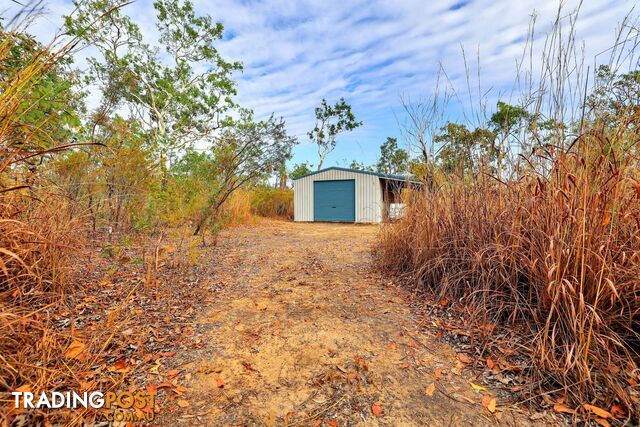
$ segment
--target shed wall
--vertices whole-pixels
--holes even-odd
[[[355,214],[356,222],[367,223],[376,223],[382,221],[383,203],[383,199],[382,190],[379,177],[373,175],[363,174],[339,170],[327,170],[327,171],[301,178],[294,181],[294,221],[314,221],[313,214],[314,210],[313,201],[313,182],[327,180],[340,180],[351,179],[355,180]]]

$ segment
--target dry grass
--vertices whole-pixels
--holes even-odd
[[[38,52],[25,67],[7,74],[0,81],[0,392],[52,390],[61,387],[72,387],[81,391],[84,377],[81,373],[96,360],[94,355],[108,340],[104,333],[80,338],[72,326],[70,332],[56,327],[53,322],[55,317],[65,313],[68,295],[77,290],[70,278],[75,255],[82,245],[83,219],[71,215],[69,203],[40,176],[29,167],[31,162],[64,150],[74,145],[63,141],[53,141],[43,129],[45,123],[31,123],[24,118],[35,101],[34,97],[42,76],[70,51],[73,45],[73,40],[55,50],[47,49]],[[10,31],[0,41],[0,68],[4,65],[16,40]],[[74,357],[64,357],[71,343],[81,339],[87,350]]]
[[[528,400],[549,392],[575,406],[596,403],[609,410],[614,404],[626,406],[630,415],[640,410],[637,386],[640,382],[640,141],[638,124],[640,113],[636,102],[624,102],[612,121],[609,102],[587,97],[589,77],[575,45],[575,16],[559,10],[556,24],[547,37],[536,91],[529,71],[523,78],[532,92],[522,96],[533,118],[561,121],[569,125],[555,127],[543,139],[540,135],[543,131],[530,124],[497,138],[507,155],[490,165],[478,165],[478,173],[463,170],[447,175],[431,164],[433,181],[429,189],[410,195],[406,218],[384,227],[377,250],[381,267],[406,278],[409,285],[431,297],[452,301],[474,316],[466,317],[474,324],[494,333],[491,339],[507,336],[518,341],[524,371],[531,376]],[[611,54],[610,66],[615,70],[626,69],[615,63],[623,56],[634,70],[637,28],[629,19],[623,24]],[[622,90],[612,81],[593,87],[604,94]],[[491,357],[492,345],[483,345],[481,357]]]
[[[503,183],[483,175],[471,180],[450,176],[444,179],[439,190],[415,193],[404,220],[384,228],[379,248],[380,261],[383,267],[398,274],[406,275],[419,290],[458,301],[476,311],[473,321],[480,325],[495,324],[520,332],[530,360],[527,370],[537,377],[540,392],[558,388],[575,404],[589,403],[598,398],[605,406],[618,402],[632,409],[636,405],[640,341],[640,179],[636,121],[639,116],[636,112],[616,132],[606,134],[599,125],[577,137],[570,148],[548,151],[539,164],[552,165],[547,175],[540,173],[532,166],[518,179]]]
[[[293,219],[293,190],[287,189],[275,189],[267,187],[256,187],[251,189],[237,189],[223,206],[223,211],[221,215],[222,221],[225,225],[236,225],[252,223],[256,221],[258,217],[269,218]]]
[[[258,215],[264,217],[293,219],[293,190],[286,189],[258,188],[254,190],[252,203],[253,211]]]

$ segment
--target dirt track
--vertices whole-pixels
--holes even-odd
[[[158,421],[164,425],[300,425],[327,426],[360,425],[377,426],[476,425],[514,424],[512,412],[498,409],[499,419],[481,405],[483,395],[490,394],[473,388],[454,351],[435,337],[421,333],[405,302],[405,295],[372,270],[371,244],[378,230],[376,226],[268,222],[257,226],[233,228],[222,235],[218,243],[221,255],[214,280],[221,287],[213,309],[197,320],[204,346],[179,368],[188,390],[184,397],[188,404],[160,414]]]

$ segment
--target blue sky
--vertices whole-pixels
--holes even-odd
[[[294,162],[306,161],[317,163],[316,148],[307,141],[306,132],[314,126],[313,110],[323,97],[332,102],[343,96],[352,105],[354,113],[365,124],[352,133],[339,138],[338,148],[325,161],[326,165],[346,165],[353,159],[366,163],[374,163],[379,153],[379,145],[390,135],[402,140],[397,121],[402,119],[399,96],[428,97],[433,90],[438,71],[442,66],[456,90],[466,91],[462,47],[471,59],[471,74],[476,75],[476,58],[479,54],[482,91],[488,91],[488,105],[494,105],[497,100],[515,101],[518,92],[513,92],[516,62],[522,54],[532,15],[537,16],[533,58],[542,50],[545,34],[556,15],[559,3],[555,1],[511,0],[319,0],[278,0],[268,1],[246,0],[193,0],[199,13],[207,13],[224,24],[227,34],[218,47],[226,59],[243,61],[245,70],[238,76],[238,102],[264,117],[273,112],[284,117],[291,132],[299,136],[302,143],[294,151]],[[605,1],[585,0],[582,5],[577,27],[577,37],[590,64],[595,54],[612,45],[617,27],[634,5],[634,1]],[[44,41],[49,40],[61,22],[60,16],[72,10],[68,0],[49,0],[46,4],[49,13],[33,25],[32,31]],[[155,39],[153,7],[150,0],[139,0],[125,8],[151,42]],[[462,105],[452,105],[449,112],[452,119],[462,119]],[[578,1],[568,0],[563,3],[566,14],[575,9]]]

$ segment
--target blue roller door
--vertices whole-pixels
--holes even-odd
[[[330,181],[314,181],[314,221],[334,221],[355,222],[355,180],[332,180]]]

